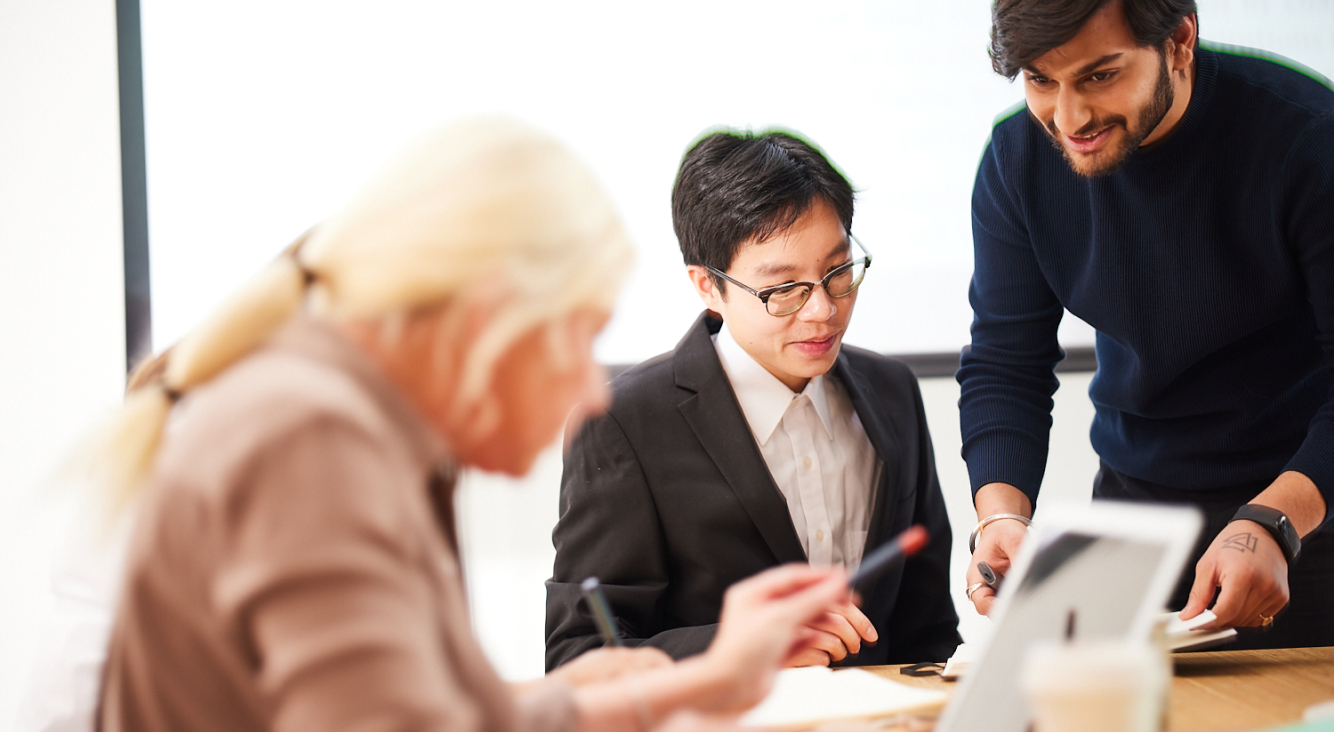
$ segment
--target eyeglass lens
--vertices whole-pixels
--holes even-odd
[[[865,258],[860,258],[832,273],[824,282],[826,289],[831,298],[840,298],[848,295],[860,285],[866,271]],[[810,285],[801,284],[781,289],[770,293],[766,304],[768,312],[775,316],[787,315],[800,309],[808,300],[812,290]]]

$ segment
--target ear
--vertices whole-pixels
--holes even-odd
[[[1194,60],[1194,51],[1197,40],[1197,14],[1191,14],[1182,18],[1181,22],[1169,37],[1171,44],[1167,52],[1171,55],[1171,68],[1173,72],[1185,72],[1189,70]]]
[[[726,301],[715,283],[712,275],[705,267],[698,265],[688,265],[686,269],[688,277],[697,294],[707,309],[717,312],[721,312]]]

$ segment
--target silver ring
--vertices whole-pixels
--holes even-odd
[[[971,585],[966,588],[965,593],[966,599],[970,602],[972,602],[972,594],[979,589],[988,585],[984,582],[979,582]]]

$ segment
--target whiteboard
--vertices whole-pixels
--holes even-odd
[[[1020,86],[992,73],[987,55],[990,0],[856,0],[735,2],[702,0],[644,3],[604,0],[457,2],[387,0],[373,4],[303,0],[250,0],[205,4],[142,0],[154,344],[160,349],[175,340],[298,234],[338,208],[386,156],[414,133],[439,120],[472,113],[510,113],[547,129],[583,156],[610,190],[638,250],[638,261],[613,319],[595,348],[606,363],[634,363],[673,347],[701,308],[686,279],[670,220],[670,189],[682,153],[704,130],[717,125],[759,129],[775,125],[797,130],[821,146],[860,192],[853,230],[875,256],[846,341],[890,354],[956,352],[968,342],[967,288],[972,269],[969,200],[976,167],[995,115],[1023,97]],[[1323,0],[1201,0],[1202,35],[1209,40],[1262,47],[1334,76],[1334,2]],[[1060,334],[1066,347],[1092,345],[1092,329],[1068,316]]]

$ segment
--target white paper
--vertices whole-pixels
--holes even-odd
[[[781,670],[771,692],[765,700],[741,718],[741,724],[746,726],[801,727],[835,719],[864,719],[889,716],[910,711],[934,709],[944,705],[948,695],[943,691],[935,691],[901,684],[860,669],[846,669],[832,670],[823,666]]]

